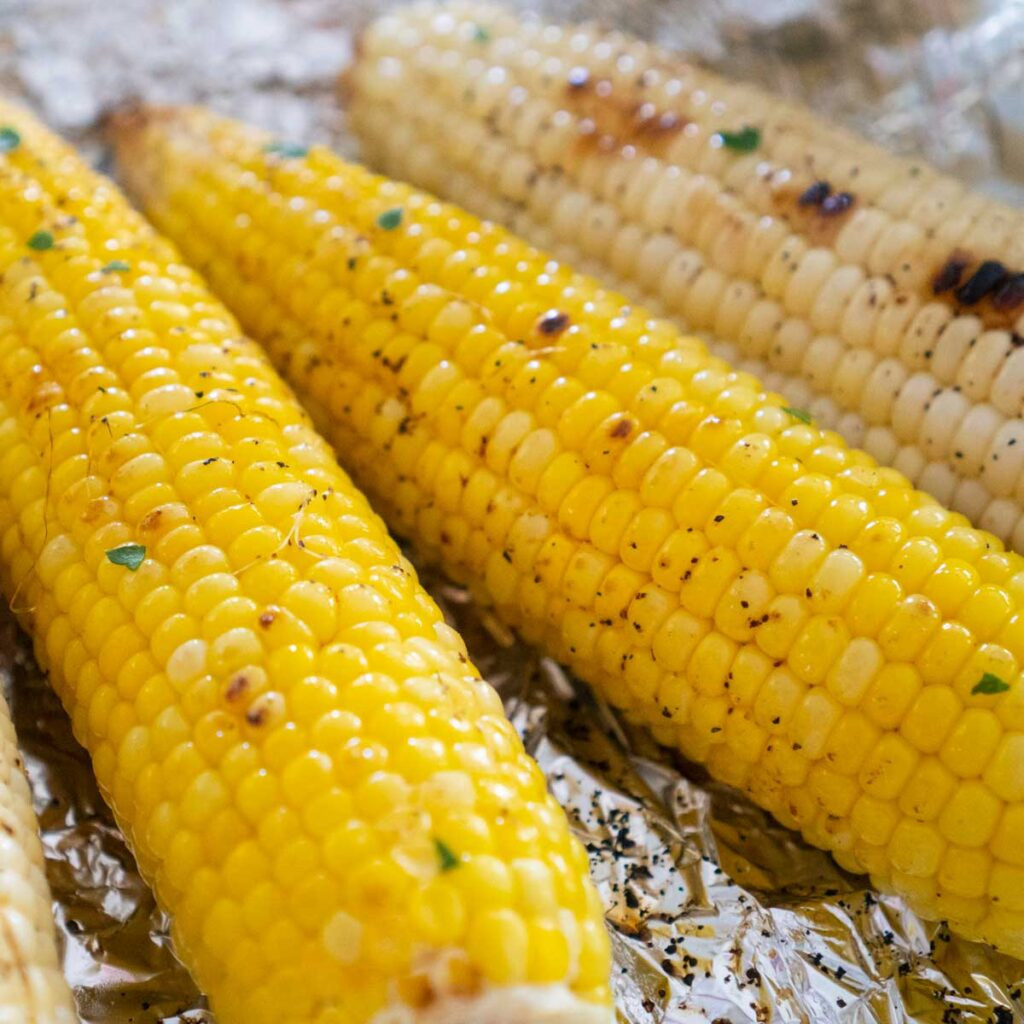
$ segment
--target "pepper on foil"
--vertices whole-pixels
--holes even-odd
[[[549,661],[537,659],[473,606],[462,591],[426,578],[466,637],[475,661],[500,688],[510,712],[586,845],[612,928],[619,1016],[631,1024],[701,1021],[991,1021],[1003,1024],[1022,1019],[1022,965],[918,920],[896,899],[882,897],[689,765],[674,765],[640,733],[629,730]],[[168,11],[134,0],[103,13],[49,0],[32,5],[32,19],[0,14],[0,28],[9,43],[2,67],[7,84],[86,143],[102,108],[138,94],[153,100],[214,98],[218,106],[263,122],[288,139],[330,135],[334,130],[333,81],[345,54],[340,44],[365,5],[303,0],[205,5],[188,1]],[[938,29],[919,43],[935,12],[912,4],[898,16],[869,4],[856,15],[829,4],[794,3],[772,16],[737,3],[726,12],[663,10],[653,3],[628,4],[629,28],[692,46],[727,70],[737,53],[764,53],[757,75],[797,92],[820,85],[827,66],[831,84],[818,97],[827,108],[858,121],[881,109],[876,134],[922,141],[920,125],[941,124],[927,146],[931,159],[996,180],[1000,156],[976,96],[1007,62],[1008,11],[993,4],[968,23],[964,11],[943,10],[942,16],[966,21],[960,30]],[[167,929],[94,788],[84,755],[74,744],[60,709],[32,665],[27,646],[10,635],[6,661],[13,674],[13,708],[41,817],[58,918],[65,936],[65,965],[84,1021],[209,1020],[195,989],[170,952]],[[852,45],[859,17],[879,32],[901,30],[908,43],[880,52],[878,34]],[[230,84],[216,70],[224,59],[233,61]],[[614,17],[614,5],[596,4],[586,10]],[[117,61],[94,59],[114,46]],[[551,3],[552,14],[580,13]]]

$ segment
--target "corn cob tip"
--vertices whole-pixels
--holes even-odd
[[[127,144],[138,138],[140,132],[155,121],[169,118],[174,119],[181,108],[169,105],[152,105],[139,101],[131,101],[106,115],[103,121],[103,129],[109,141],[116,146]]]
[[[336,92],[339,103],[346,108],[354,97],[355,91],[354,71],[365,56],[369,42],[368,37],[377,22],[368,17],[352,27],[352,48],[351,59],[338,75],[336,82]]]
[[[182,120],[188,108],[184,106],[147,104],[134,101],[106,116],[103,127],[106,139],[113,149],[119,172],[119,178],[131,197],[138,203],[145,202],[161,185],[160,178],[161,168],[159,162],[154,160],[147,140],[150,130],[159,125],[169,126]]]
[[[562,985],[554,986],[522,986],[491,991],[479,997],[445,999],[425,1009],[413,1009],[404,1004],[387,1008],[372,1019],[371,1024],[614,1024],[613,1012],[606,1007],[581,1000]]]

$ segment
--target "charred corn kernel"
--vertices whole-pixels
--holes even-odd
[[[1007,626],[1019,613],[1022,560],[841,439],[802,421],[750,377],[495,227],[315,148],[301,160],[266,153],[266,137],[197,109],[136,114],[117,134],[124,172],[153,216],[168,227],[266,345],[382,510],[432,558],[494,606],[498,615],[586,677],[614,705],[829,850],[849,869],[868,869],[879,885],[906,894],[925,915],[950,909],[957,929],[1024,952],[1024,913],[996,902],[1021,862],[1010,846],[1020,830],[1022,736],[1020,634]],[[488,917],[465,922],[469,953],[493,946],[489,977],[511,982],[521,977],[520,951],[549,932],[527,918],[541,903],[522,894],[549,888],[535,851],[523,845],[514,864],[500,860],[479,827],[480,809],[446,807],[442,837],[479,852],[449,878]],[[278,247],[294,270],[285,277],[265,272],[247,258],[253,247]],[[316,318],[323,304],[342,310],[358,300],[368,309],[350,328]],[[985,886],[967,886],[952,851],[976,850]],[[418,438],[420,463],[414,479],[393,442]],[[956,615],[969,601],[962,580],[985,582],[968,627]],[[380,339],[391,330],[405,333],[399,366]],[[480,539],[471,550],[448,543],[457,532]],[[399,208],[401,224],[381,227],[380,213]],[[376,735],[417,733],[406,719]],[[523,385],[523,368],[545,384],[539,392]],[[307,355],[299,359],[289,339],[302,335]],[[289,282],[319,281],[315,296]],[[329,839],[332,860],[347,855]]]
[[[481,680],[398,549],[262,355],[175,254],[108,184],[23,114],[4,107],[22,142],[0,158],[0,386],[2,582],[93,759],[99,783],[172,920],[174,944],[224,1021],[364,1022],[421,1020],[409,992],[468,1021],[507,997],[527,1022],[555,1007],[577,1020],[608,1021],[607,953],[597,904],[544,887],[545,906],[524,899],[493,911],[458,881],[491,863],[507,874],[522,861],[525,835],[536,863],[572,864],[578,892],[586,891],[585,859],[491,689]],[[0,848],[0,865],[10,874],[0,904],[0,1018],[71,1021],[68,993],[60,983],[38,849],[4,707],[0,707],[2,788],[21,799]],[[594,924],[595,943],[558,946],[564,919],[573,935]],[[55,240],[45,251],[26,246],[34,231],[46,229]],[[463,965],[457,988],[440,968],[454,957]]]
[[[594,26],[549,26],[483,2],[456,0],[445,5],[418,4],[389,13],[367,30],[344,86],[352,123],[368,159],[384,172],[435,191],[598,273],[629,295],[709,336],[712,351],[756,373],[822,424],[906,473],[915,484],[1023,551],[1024,357],[1016,342],[1024,326],[1024,252],[1021,214],[975,195],[923,164],[885,153],[785,102],[733,84],[670,53]],[[719,133],[747,124],[758,130],[756,153],[731,152]],[[999,285],[983,289],[973,277],[985,260],[997,261]],[[606,55],[626,47],[631,72],[625,75]]]
[[[62,973],[57,954],[56,935],[37,824],[6,700],[0,694],[0,1018],[15,1021],[37,1021],[41,1024],[70,1024],[77,1020],[69,990]]]

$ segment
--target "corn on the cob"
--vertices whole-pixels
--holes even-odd
[[[58,962],[55,929],[37,824],[7,704],[0,692],[0,1024],[72,1024],[76,1019],[69,990]]]
[[[902,893],[924,915],[946,917],[961,931],[1024,954],[1024,559],[840,439],[803,423],[746,373],[737,373],[665,322],[652,320],[503,231],[401,184],[379,178],[319,148],[284,159],[264,136],[200,110],[178,109],[138,116],[117,137],[124,176],[152,216],[173,235],[267,348],[393,524],[494,606],[504,619],[573,667],[629,716],[748,794],[852,870],[869,871],[881,886]]]
[[[413,182],[496,220],[712,339],[712,350],[757,374],[786,398],[983,527],[1024,552],[1024,215],[982,198],[917,161],[897,158],[751,86],[735,84],[634,39],[590,26],[556,26],[517,17],[487,4],[417,5],[385,17],[367,31],[347,83],[353,124],[368,158],[384,172]]]
[[[608,946],[584,854],[502,709],[376,516],[336,463],[266,359],[175,253],[110,186],[26,116],[4,107],[1,114],[21,141],[0,159],[0,524],[3,580],[94,764],[97,777],[162,905],[171,912],[174,943],[225,1024],[344,1024],[428,1022],[608,1021]]]

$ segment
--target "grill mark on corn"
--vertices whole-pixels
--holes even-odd
[[[648,99],[623,96],[608,78],[593,79],[587,74],[569,71],[563,96],[565,105],[579,120],[579,137],[576,144],[577,156],[593,153],[611,153],[630,145],[639,145],[653,154],[664,152],[670,143],[690,122],[681,112],[660,108]]]
[[[817,196],[825,190],[816,187],[827,183],[813,182],[809,185],[789,184],[773,189],[773,212],[804,236],[811,245],[826,248],[833,248],[840,233],[854,211],[855,203],[851,202],[841,208],[829,210],[824,207],[824,203],[835,195],[831,190]]]
[[[979,317],[986,328],[1011,331],[1011,336],[1017,336],[1014,328],[1024,310],[1024,272],[1009,270],[996,260],[973,258],[970,253],[957,249],[939,266],[931,279],[931,290],[935,297],[951,306],[954,310],[968,312]]]
[[[250,682],[248,677],[243,673],[239,673],[232,678],[225,691],[225,698],[228,702],[233,703],[241,699],[250,689]]]

